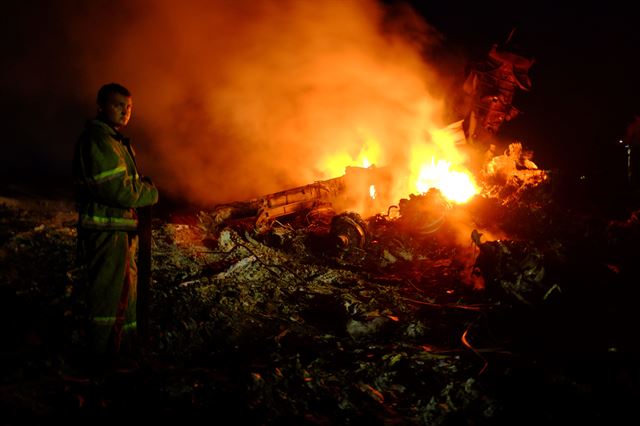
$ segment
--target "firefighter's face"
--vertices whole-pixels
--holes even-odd
[[[130,120],[132,108],[132,98],[118,93],[111,93],[104,104],[99,107],[99,112],[100,114],[106,122],[116,129],[126,126]]]

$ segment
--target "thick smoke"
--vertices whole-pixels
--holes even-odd
[[[442,125],[444,84],[424,59],[427,51],[438,39],[434,31],[407,7],[390,8],[372,0],[329,0],[318,2],[287,0],[224,1],[114,0],[106,2],[63,2],[51,17],[60,20],[54,38],[66,44],[58,50],[65,60],[56,82],[75,103],[81,98],[92,115],[95,92],[100,85],[115,80],[133,91],[134,111],[130,126],[125,132],[134,135],[142,170],[169,193],[203,204],[246,199],[331,177],[324,164],[327,158],[343,151],[355,158],[366,140],[375,140],[382,148],[379,166],[405,167],[411,143],[426,136],[428,129]]]

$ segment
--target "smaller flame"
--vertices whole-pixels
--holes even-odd
[[[478,189],[470,175],[466,173],[450,170],[451,164],[444,160],[439,160],[436,164],[434,158],[432,158],[431,164],[425,164],[420,169],[416,186],[420,193],[425,193],[431,188],[438,188],[446,198],[452,201],[462,203],[467,201],[474,195],[478,193]]]
[[[375,185],[370,185],[369,190],[369,194],[371,198],[371,199],[375,200],[377,194],[376,192]]]

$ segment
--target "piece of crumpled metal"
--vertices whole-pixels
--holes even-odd
[[[526,304],[537,304],[543,302],[557,286],[545,279],[545,257],[543,252],[532,243],[527,241],[500,240],[481,242],[476,238],[472,237],[480,250],[474,265],[474,272],[483,276],[487,291],[491,294],[498,297],[505,296]]]

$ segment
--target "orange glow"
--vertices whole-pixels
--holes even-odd
[[[134,115],[130,129],[143,136],[138,146],[142,154],[152,146],[152,152],[142,169],[171,195],[196,203],[209,205],[248,199],[344,175],[346,166],[362,166],[365,157],[371,165],[392,168],[402,182],[390,182],[391,190],[376,183],[376,203],[388,198],[393,203],[408,195],[407,161],[411,144],[424,139],[425,129],[436,128],[451,95],[457,94],[456,76],[464,71],[458,58],[430,63],[425,52],[440,45],[443,37],[410,7],[400,7],[375,0],[330,0],[319,2],[257,0],[250,2],[202,1],[184,2],[178,9],[171,0],[156,0],[151,8],[139,0],[127,2],[127,13],[118,15],[118,35],[92,31],[91,24],[103,12],[98,3],[89,2],[80,14],[76,9],[64,23],[65,34],[88,34],[72,46],[78,62],[69,65],[73,70],[91,68],[74,79],[68,88],[75,97],[83,97],[110,79],[120,80],[134,92]],[[96,45],[110,47],[98,59],[94,53]],[[459,164],[447,156],[435,156]],[[368,199],[368,184],[363,195]],[[233,37],[215,36],[233,33]]]
[[[377,141],[370,137],[365,139],[358,154],[354,156],[345,151],[335,153],[325,158],[320,162],[319,167],[323,174],[328,178],[332,178],[342,176],[345,172],[346,167],[353,166],[368,168],[377,163],[381,157],[381,148]],[[350,143],[344,146],[351,146]]]

